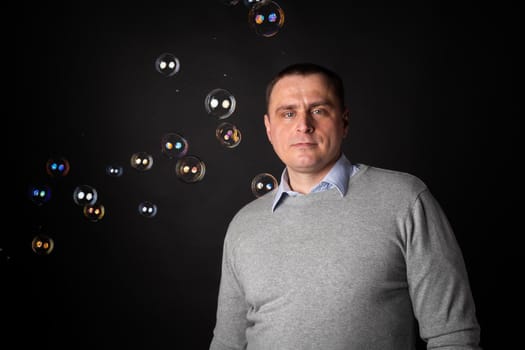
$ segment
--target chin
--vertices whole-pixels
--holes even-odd
[[[319,161],[311,159],[312,160],[306,159],[299,159],[301,160],[296,160],[292,162],[288,163],[293,169],[302,170],[309,170],[311,171],[319,168],[320,164]]]

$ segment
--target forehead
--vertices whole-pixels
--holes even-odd
[[[333,100],[335,95],[333,87],[329,85],[325,77],[320,74],[316,74],[302,75],[297,74],[293,75],[289,75],[282,78],[274,85],[270,97],[270,104],[279,103],[282,99],[303,98],[307,98],[305,97],[313,98],[317,97],[325,99]]]
[[[305,85],[312,86],[318,86],[323,88],[321,89],[325,89],[328,87],[328,83],[326,79],[323,75],[315,73],[317,74],[309,74],[305,75],[299,74],[288,75],[283,77],[278,81],[276,83],[273,89],[272,94],[280,90],[285,89],[290,89],[295,87],[297,89]]]

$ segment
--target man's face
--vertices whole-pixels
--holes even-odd
[[[267,135],[277,155],[288,168],[290,173],[307,173],[315,175],[324,176],[339,157],[342,142],[348,131],[348,112],[342,109],[332,87],[328,85],[322,75],[318,74],[310,75],[293,75],[284,77],[276,83],[271,94],[268,109],[268,113],[264,118]]]

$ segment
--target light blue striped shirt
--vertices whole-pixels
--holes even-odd
[[[348,160],[343,153],[329,172],[320,182],[320,183],[313,187],[310,193],[325,191],[334,187],[338,190],[341,196],[345,196],[348,188],[349,178],[355,174],[359,169]],[[304,195],[294,191],[290,188],[287,168],[285,168],[281,176],[281,180],[274,198],[272,209],[272,213],[278,205],[284,201],[287,196],[293,196]]]

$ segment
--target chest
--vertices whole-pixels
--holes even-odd
[[[248,301],[255,305],[286,296],[295,295],[329,298],[355,297],[364,294],[373,298],[373,292],[382,293],[390,288],[398,288],[406,286],[406,269],[402,242],[395,223],[372,224],[371,222],[355,222],[349,217],[348,222],[341,221],[337,224],[312,216],[306,216],[299,222],[292,220],[280,220],[277,225],[269,222],[261,226],[247,239],[240,244],[236,252],[236,263],[241,283]]]

